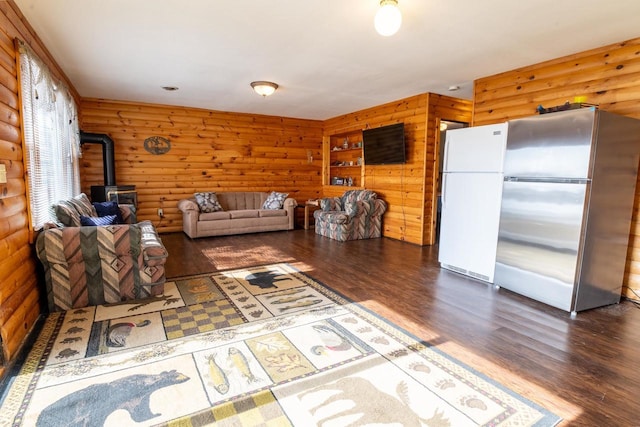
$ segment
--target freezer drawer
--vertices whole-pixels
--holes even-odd
[[[496,258],[495,283],[505,288],[548,304],[571,312],[579,262],[583,225],[585,199],[589,183],[512,182],[504,181]]]
[[[497,173],[472,174],[468,173],[445,173],[443,179],[442,215],[439,248],[439,261],[443,267],[492,283],[495,269],[495,257],[500,209],[500,196],[502,188],[502,175]]]

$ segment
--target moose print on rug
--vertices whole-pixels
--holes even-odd
[[[407,384],[402,380],[395,389],[399,399],[379,390],[370,382],[364,378],[354,377],[345,377],[333,383],[319,386],[297,395],[301,398],[311,393],[326,391],[338,391],[309,410],[313,416],[319,411],[325,414],[330,413],[324,418],[317,420],[317,424],[321,426],[328,422],[335,421],[342,417],[361,415],[357,420],[345,427],[358,426],[372,424],[398,423],[406,427],[421,427],[425,425],[429,427],[451,427],[448,419],[444,417],[444,413],[436,410],[432,417],[428,419],[420,418],[409,406]],[[349,408],[332,413],[330,404],[349,399],[352,403]],[[384,411],[379,410],[384,407]]]
[[[153,375],[139,374],[127,376],[109,383],[95,384],[71,393],[54,402],[41,412],[36,423],[37,427],[78,426],[102,426],[110,414],[117,410],[122,409],[127,411],[135,422],[144,422],[160,415],[150,411],[150,395],[159,389],[188,381],[189,377],[174,370]]]

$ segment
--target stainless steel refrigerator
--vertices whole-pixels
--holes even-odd
[[[601,111],[593,107],[547,114],[509,121],[494,283],[502,287],[572,313],[619,302],[624,274],[636,185],[640,148],[640,120]]]

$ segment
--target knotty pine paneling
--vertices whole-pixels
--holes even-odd
[[[200,191],[272,191],[287,192],[301,204],[309,198],[318,198],[321,194],[321,165],[322,121],[224,112],[190,108],[96,99],[83,99],[81,103],[82,131],[108,134],[114,140],[117,185],[135,185],[138,193],[138,219],[152,221],[160,232],[182,231],[182,214],[177,208],[178,201]],[[82,188],[89,195],[91,185],[103,185],[103,167],[101,145],[85,144],[81,164]],[[143,143],[146,138],[155,135],[169,138],[172,146],[168,154],[154,155],[144,150]],[[157,208],[163,208],[165,216],[162,220],[157,215]]]
[[[28,220],[24,162],[20,129],[21,125],[19,102],[19,91],[16,60],[18,56],[13,40],[18,37],[28,43],[58,78],[66,82],[77,99],[77,94],[38,37],[26,21],[13,1],[0,1],[0,163],[5,165],[7,172],[7,183],[0,183],[0,350],[2,354],[0,361],[10,362],[15,356],[26,336],[41,312],[40,302],[40,291],[45,286],[38,283],[38,263],[32,248]],[[0,362],[0,377],[4,371],[4,366]]]
[[[583,97],[583,102],[598,104],[600,109],[630,116],[640,118],[640,107],[637,102],[640,97],[640,37],[631,40],[529,66],[476,80],[474,86],[474,125],[498,123],[511,119],[536,114],[536,107],[541,104],[546,107],[574,101],[575,97]]]
[[[364,166],[365,188],[375,191],[389,205],[383,219],[383,236],[422,245],[434,243],[433,231],[435,218],[434,197],[434,173],[437,177],[437,144],[437,119],[443,119],[461,121],[471,121],[471,102],[434,94],[422,94],[326,120],[324,124],[324,135],[328,136],[403,122],[405,126],[405,145],[407,161],[404,165],[390,165]],[[342,195],[348,188],[337,186],[323,186],[324,197],[333,197]]]
[[[536,114],[536,107],[540,104],[546,107],[560,105],[567,101],[574,102],[576,97],[582,97],[583,102],[598,104],[600,109],[640,119],[640,37],[631,40],[587,51],[491,76],[477,80],[474,85],[474,106],[473,125],[497,123],[512,119]],[[640,185],[636,185],[635,211],[632,222],[626,272],[624,280],[624,294],[630,298],[640,301],[640,225],[637,212],[640,201]]]

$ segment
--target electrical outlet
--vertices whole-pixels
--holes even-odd
[[[160,218],[163,218],[164,216],[164,212],[162,208],[158,208],[157,213]]]

